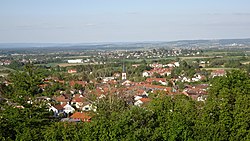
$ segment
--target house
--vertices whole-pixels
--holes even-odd
[[[64,110],[63,108],[63,112],[68,113],[66,114],[74,113],[75,110],[71,105],[67,104],[64,106],[63,105]]]
[[[170,67],[171,68],[176,66],[172,63],[168,63],[170,64],[164,65],[165,66]]]
[[[72,69],[68,70],[68,73],[77,73],[77,70],[75,69]]]
[[[147,77],[151,76],[150,72],[148,71],[144,71],[142,75],[143,77]]]
[[[69,83],[71,87],[75,86],[75,84],[82,85],[83,87],[88,83],[85,81],[72,81],[74,80],[70,81]]]
[[[162,76],[167,75],[167,76],[171,74],[171,70],[173,69],[169,68],[153,68],[155,69],[151,69],[150,71],[144,71],[142,75],[144,76],[142,77],[146,77],[153,76],[156,72],[156,74],[160,74]]]
[[[187,77],[183,77],[182,79],[181,77],[181,82],[191,82],[191,79]]]
[[[174,62],[174,65],[177,67],[181,66],[180,65],[180,63],[178,62]]]
[[[222,69],[218,70],[215,70],[211,72],[211,77],[213,78],[217,76],[222,76],[226,75],[226,71]]]
[[[71,101],[70,100],[69,96],[68,96],[64,94],[61,95],[53,98],[55,101],[60,102],[61,106],[63,104],[67,104]]]
[[[195,73],[194,77],[191,78],[192,82],[195,82],[200,81],[205,79],[205,76],[204,75],[196,74]]]
[[[197,101],[202,101],[203,102],[207,100],[207,96],[209,95],[200,95],[197,97]]]
[[[143,98],[148,98],[148,95],[136,95],[134,98],[135,101],[137,101]]]
[[[113,76],[116,80],[118,78],[122,75],[119,73],[114,73]]]
[[[153,63],[154,64],[149,64],[150,67],[155,68],[162,68],[163,66],[163,64]]]
[[[147,78],[146,81],[147,83],[151,83],[152,85],[153,82],[157,82],[163,85],[167,85],[168,84],[165,78]]]
[[[148,98],[142,98],[138,100],[133,104],[136,106],[142,106],[144,104],[149,102],[151,100]]]
[[[183,90],[185,91],[181,92],[185,95],[190,97],[194,100],[201,101],[205,101],[207,97],[208,92],[207,91],[208,85],[206,84],[199,84],[201,85],[193,86],[194,87],[189,86]]]
[[[91,110],[95,112],[96,112],[96,107],[94,106],[90,103],[88,104],[84,106],[83,105],[82,111],[91,111]]]
[[[104,84],[105,83],[107,82],[115,79],[115,77],[103,77],[102,79]]]
[[[127,86],[133,85],[132,84],[132,82],[128,80],[126,80],[121,84]]]
[[[77,94],[75,95],[74,95],[71,101],[72,104],[76,106],[76,108],[81,108],[82,107],[85,100],[84,99],[82,95]]]
[[[88,113],[84,112],[75,112],[74,114],[70,116],[70,119],[80,120],[84,122],[90,122],[91,121],[91,117]]]
[[[63,113],[64,107],[63,109],[63,105],[59,105],[61,104],[58,105],[50,106],[49,111],[53,111],[54,112],[54,116],[58,116],[58,115]]]
[[[83,60],[81,59],[77,59],[73,60],[68,60],[68,63],[83,63]]]
[[[131,66],[136,68],[140,66],[140,64],[131,64],[133,65]]]

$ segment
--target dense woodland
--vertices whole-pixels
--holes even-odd
[[[45,104],[39,103],[27,104],[27,97],[31,98],[42,93],[37,90],[37,85],[41,82],[46,73],[38,69],[34,70],[32,66],[26,66],[22,71],[16,72],[10,75],[13,84],[7,86],[1,84],[1,94],[12,100],[13,104],[7,104],[1,101],[0,118],[0,140],[92,140],[184,140],[250,140],[250,110],[250,79],[247,72],[235,70],[225,76],[216,78],[212,80],[207,101],[203,102],[197,102],[184,95],[167,96],[151,96],[152,101],[146,105],[142,107],[127,105],[123,100],[113,95],[96,103],[97,109],[96,113],[92,113],[93,115],[91,122],[70,123],[64,122],[59,122],[60,119],[52,118],[51,113],[46,109]],[[23,104],[24,108],[12,108],[15,103]],[[55,86],[54,90],[60,88],[60,86]]]

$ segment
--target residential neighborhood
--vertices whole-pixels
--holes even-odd
[[[207,114],[215,119],[218,115],[211,105],[215,105],[219,110],[224,103],[224,99],[228,99],[227,94],[236,93],[230,97],[241,96],[241,93],[247,93],[247,82],[250,73],[248,56],[239,52],[235,52],[235,61],[230,61],[228,54],[219,57],[221,50],[202,51],[199,49],[182,49],[171,51],[165,51],[161,49],[151,49],[142,51],[128,50],[110,51],[85,51],[81,54],[78,52],[64,52],[47,54],[45,58],[42,54],[35,55],[25,54],[18,54],[7,56],[2,56],[2,66],[0,78],[1,85],[0,90],[0,108],[2,113],[0,117],[5,125],[9,125],[14,122],[19,122],[20,117],[28,123],[46,127],[43,134],[47,134],[49,129],[58,128],[63,131],[70,130],[63,127],[70,127],[80,131],[85,130],[92,134],[92,130],[99,130],[94,133],[96,133],[107,130],[112,127],[112,131],[106,132],[124,132],[123,126],[129,128],[129,132],[143,126],[143,130],[152,129],[158,126],[165,130],[165,125],[177,130],[172,123],[177,121],[180,125],[190,123],[199,125],[200,120],[199,116],[203,116],[204,123],[210,122],[206,112],[211,112]],[[151,131],[150,136],[156,135],[157,131]],[[161,56],[145,57],[150,54]],[[12,116],[13,122],[6,115]],[[88,57],[86,53],[92,53]],[[179,122],[187,120],[187,122],[181,123]],[[237,101],[241,99],[232,98]],[[168,57],[163,58],[163,54]],[[15,112],[10,114],[7,112]],[[236,81],[233,79],[240,79]]]

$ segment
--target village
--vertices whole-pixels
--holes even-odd
[[[59,140],[75,135],[85,137],[82,133],[88,132],[92,140],[106,135],[111,133],[115,135],[125,134],[124,125],[131,134],[135,129],[143,135],[148,129],[153,130],[148,135],[152,136],[152,140],[158,140],[154,136],[160,133],[154,129],[166,130],[165,125],[177,132],[180,127],[174,127],[179,124],[188,127],[190,123],[200,125],[201,118],[199,117],[203,115],[203,123],[210,123],[210,118],[219,120],[216,112],[225,110],[220,106],[226,103],[225,99],[232,97],[237,101],[236,96],[243,96],[248,92],[247,83],[241,81],[247,81],[250,73],[250,61],[248,49],[243,50],[211,49],[202,49],[196,48],[186,49],[172,49],[152,48],[143,50],[78,50],[70,49],[36,51],[32,53],[29,50],[5,52],[1,55],[0,64],[0,121],[3,129],[13,126],[3,133],[9,132],[6,136],[11,134],[18,128],[29,135],[35,129],[38,134],[43,134],[41,138],[50,138],[53,134],[57,134]],[[249,99],[239,98],[237,102],[246,101]],[[33,128],[25,128],[23,124],[29,124],[28,126]],[[227,100],[230,104],[234,101]],[[100,131],[106,132],[100,135]],[[215,106],[221,110],[214,109]],[[109,140],[111,137],[104,137]],[[13,123],[18,123],[18,125],[13,125]],[[96,136],[91,135],[96,132]],[[20,134],[26,138],[26,135]],[[29,138],[33,140],[34,136]],[[202,125],[199,129],[203,129]]]
[[[152,98],[158,98],[166,96],[185,95],[196,101],[205,102],[208,92],[209,84],[206,80],[206,76],[199,73],[195,73],[192,78],[182,75],[178,76],[175,78],[167,77],[171,75],[173,69],[180,67],[180,62],[170,62],[172,63],[165,64],[153,63],[148,65],[152,69],[141,72],[144,81],[135,82],[128,80],[126,66],[124,65],[121,73],[115,73],[109,77],[96,78],[88,82],[86,81],[72,80],[68,81],[54,77],[44,78],[42,83],[38,87],[43,91],[58,83],[61,85],[65,85],[69,86],[67,90],[57,90],[55,94],[57,94],[50,97],[46,96],[39,96],[32,100],[27,100],[28,103],[32,104],[34,100],[46,102],[47,106],[47,110],[53,112],[53,117],[62,119],[59,121],[68,122],[87,122],[91,121],[91,117],[93,114],[88,113],[95,113],[98,108],[95,103],[104,98],[108,98],[111,96],[116,96],[124,100],[128,105],[135,106],[144,107],[150,102]],[[222,69],[212,71],[208,77],[211,78],[225,75],[226,71]],[[66,72],[71,75],[77,73],[77,69],[70,69]],[[179,88],[178,82],[183,83],[191,83],[186,85],[182,88]],[[141,64],[132,64],[133,67],[139,67]],[[23,106],[17,105],[18,108],[24,108]],[[92,84],[92,88],[88,87]]]
[[[143,51],[95,51],[91,51],[93,57],[87,56],[88,50],[84,53],[71,52],[71,57],[64,58],[63,65],[51,66],[36,64],[38,59],[45,55],[39,54],[37,56],[26,54],[12,54],[11,57],[2,56],[2,61],[1,66],[10,68],[1,72],[12,72],[11,69],[18,69],[24,65],[32,63],[36,65],[35,67],[41,68],[48,73],[41,79],[42,81],[38,83],[37,88],[40,92],[32,98],[26,97],[27,103],[32,104],[38,101],[46,104],[46,109],[52,113],[52,117],[64,122],[90,122],[93,115],[97,114],[98,102],[104,99],[111,99],[115,96],[123,100],[126,104],[131,106],[146,107],[151,100],[167,96],[172,97],[176,95],[184,95],[196,101],[202,102],[206,101],[209,89],[211,85],[210,81],[216,77],[225,76],[227,71],[232,70],[219,65],[218,60],[227,57],[215,55],[211,56],[206,56],[200,49],[187,49],[171,50],[154,49]],[[145,59],[140,61],[129,61],[129,59],[141,59],[146,57],[154,58],[158,60],[146,61]],[[2,82],[6,85],[14,83],[7,80],[7,75],[2,75]],[[15,107],[24,108],[21,104],[15,103]],[[63,57],[57,57],[52,53],[50,56],[58,59]],[[78,59],[79,55],[88,58],[82,59]],[[163,57],[171,57],[168,59],[158,59]],[[12,105],[11,99],[6,101]],[[104,60],[95,62],[102,57]],[[64,51],[61,55],[69,54]],[[19,60],[12,59],[18,56]],[[109,62],[106,61],[113,60]]]

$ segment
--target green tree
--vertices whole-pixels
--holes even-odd
[[[234,70],[230,73],[228,72],[227,76],[221,77],[216,78],[212,83],[212,87],[210,88],[209,95],[208,99],[200,115],[200,120],[197,120],[196,126],[198,131],[196,136],[198,140],[211,140],[215,139],[222,140],[249,140],[249,122],[250,124],[249,117],[249,111],[250,103],[249,105],[250,91],[250,81],[249,77],[246,73],[241,71]],[[205,132],[205,135],[200,135]]]
[[[12,89],[13,95],[10,96],[13,97],[20,102],[26,102],[23,100],[29,97],[32,97],[39,93],[39,89],[38,85],[42,83],[42,80],[43,76],[41,73],[37,73],[37,68],[30,64],[27,64],[24,69],[24,71],[20,71],[10,74],[10,80],[12,84]]]

